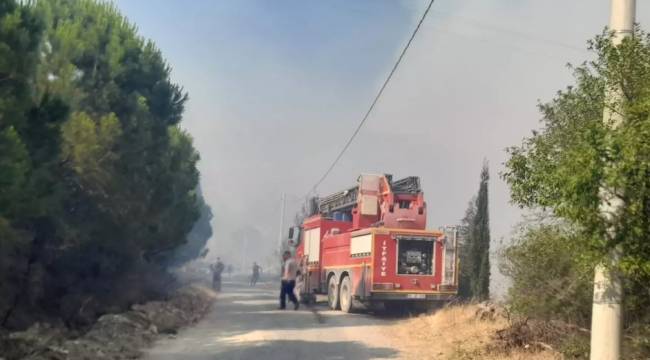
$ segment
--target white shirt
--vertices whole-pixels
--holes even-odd
[[[296,281],[297,265],[293,258],[290,258],[285,261],[284,266],[284,272],[283,270],[282,280],[291,281]]]

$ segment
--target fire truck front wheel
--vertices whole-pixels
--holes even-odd
[[[331,310],[337,310],[339,307],[339,287],[337,281],[336,276],[331,276],[328,283],[328,304]]]
[[[346,313],[352,312],[354,307],[353,304],[351,284],[350,278],[346,275],[341,282],[339,293],[340,293],[340,306],[342,311]]]

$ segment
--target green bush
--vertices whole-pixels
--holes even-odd
[[[521,226],[513,243],[501,252],[500,270],[512,279],[512,285],[509,290],[507,299],[514,315],[547,321],[559,320],[585,328],[590,328],[593,281],[593,266],[582,257],[579,245],[585,243],[575,238],[582,235],[565,224],[557,221],[545,222],[530,222]],[[624,279],[625,340],[624,349],[625,358],[634,359],[650,356],[650,318],[648,312],[650,308],[650,295],[648,285],[642,282]],[[585,358],[583,354],[588,353],[589,337],[583,330],[559,340],[557,346],[566,356],[573,358]]]
[[[548,320],[554,319],[562,320],[583,326],[587,326],[590,320],[592,287],[591,276],[592,270],[577,260],[579,256],[575,244],[575,234],[566,226],[554,224],[539,224],[531,226],[529,224],[520,229],[514,243],[503,251],[500,266],[501,271],[511,278],[513,282],[508,294],[510,303],[515,312],[534,318]]]

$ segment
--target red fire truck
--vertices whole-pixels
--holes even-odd
[[[449,227],[438,230],[425,230],[427,210],[418,177],[408,177],[394,182],[391,175],[360,175],[357,186],[319,199],[317,213],[305,219],[301,227],[291,229],[289,243],[294,248],[304,281],[302,296],[310,300],[316,293],[327,294],[329,308],[350,312],[364,304],[369,305],[383,303],[386,308],[427,305],[450,300],[457,292],[456,228]]]

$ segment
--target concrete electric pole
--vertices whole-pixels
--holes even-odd
[[[595,268],[591,334],[591,360],[616,360],[620,359],[622,327],[622,304],[623,292],[621,278],[615,269],[602,264]],[[614,35],[612,40],[614,45],[619,45],[625,37],[633,36],[636,6],[636,0],[611,0],[610,31],[613,31]],[[618,105],[623,98],[620,89],[606,90],[606,105],[603,116],[603,120],[609,127],[616,128],[624,120],[621,111],[612,111],[610,105],[620,109]],[[622,203],[612,195],[608,189],[601,189],[603,201],[601,208],[605,218],[610,221],[617,213]],[[610,254],[607,265],[617,264],[620,256],[620,249],[614,249]],[[611,227],[609,236],[614,236],[614,231]]]
[[[284,239],[284,223],[285,213],[286,201],[286,197],[285,193],[282,193],[281,197],[280,218],[280,227],[279,232],[278,247],[278,251],[282,252],[284,249],[283,245]]]

